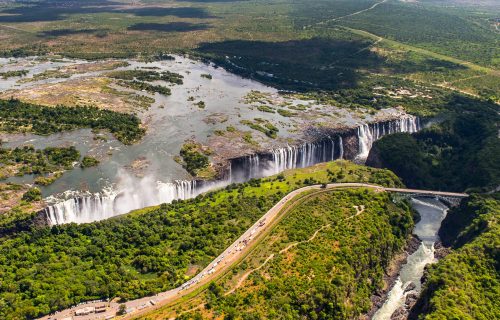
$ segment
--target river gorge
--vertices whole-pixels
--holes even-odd
[[[437,262],[435,255],[435,244],[439,240],[438,233],[441,223],[446,216],[448,209],[443,203],[436,199],[422,198],[415,198],[411,200],[413,208],[420,214],[420,219],[415,226],[413,232],[421,242],[417,250],[408,255],[405,262],[401,267],[397,278],[391,289],[388,293],[384,304],[377,311],[372,318],[374,320],[399,319],[407,319],[410,309],[418,299],[422,289],[421,279],[424,273],[425,267],[429,264]]]

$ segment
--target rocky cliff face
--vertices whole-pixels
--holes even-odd
[[[380,152],[380,150],[374,145],[370,151],[368,156],[366,160],[366,165],[369,166],[377,168],[382,168],[384,167],[382,159]]]

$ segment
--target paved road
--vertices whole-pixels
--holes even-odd
[[[435,191],[425,190],[413,189],[391,188],[384,188],[385,191],[390,192],[406,193],[415,194],[426,195],[452,197],[464,198],[468,197],[468,194],[463,193],[459,193],[440,191]]]
[[[386,191],[393,192],[412,193],[426,195],[436,195],[460,197],[467,197],[467,194],[409,189],[387,188],[375,185],[359,183],[337,183],[333,184],[328,184],[325,189],[318,185],[308,186],[293,191],[284,197],[267,212],[253,225],[235,241],[222,253],[217,257],[204,269],[194,277],[180,287],[164,292],[152,297],[147,297],[126,302],[125,304],[130,313],[123,317],[124,320],[156,309],[166,304],[171,303],[216,279],[226,271],[242,257],[247,253],[251,246],[249,244],[254,243],[256,238],[260,236],[277,221],[282,211],[289,202],[299,200],[298,196],[306,192],[314,190],[323,190],[349,188],[370,188],[380,192]],[[120,304],[115,302],[92,302],[69,308],[51,316],[45,316],[40,320],[61,320],[73,316],[73,320],[109,319],[117,313]],[[106,312],[98,314],[93,313],[83,316],[74,316],[76,310],[88,307],[102,306],[103,304],[107,306]]]

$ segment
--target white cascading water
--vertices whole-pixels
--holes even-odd
[[[277,174],[285,170],[308,167],[318,163],[332,161],[343,157],[343,148],[342,139],[339,135],[337,145],[332,137],[319,142],[307,143],[297,146],[289,146],[272,150],[272,160],[267,175]],[[335,150],[338,149],[338,154]]]
[[[124,172],[119,172],[120,179],[115,187],[98,194],[89,194],[67,197],[63,200],[48,199],[50,206],[45,209],[46,215],[51,224],[76,223],[86,223],[105,219],[148,206],[156,205],[178,199],[189,199],[216,187],[221,187],[234,182],[243,182],[253,178],[258,178],[277,174],[285,170],[311,166],[315,164],[344,158],[344,146],[342,137],[340,136],[327,138],[320,141],[296,146],[288,146],[272,150],[270,156],[256,154],[248,156],[239,164],[239,168],[234,168],[230,165],[227,179],[219,181],[206,182],[188,181],[177,181],[169,183],[159,182],[151,178],[136,179]],[[359,145],[357,159],[365,159],[374,142],[384,135],[399,132],[416,133],[420,128],[419,118],[408,115],[404,115],[399,119],[387,122],[360,126],[357,130]]]
[[[257,177],[260,173],[260,159],[259,155],[255,154],[249,156],[249,163],[248,167],[249,171],[248,174],[250,178]]]
[[[359,151],[357,157],[357,158],[362,159],[366,159],[368,155],[374,140],[372,133],[369,126],[365,124],[365,125],[360,126],[358,129],[358,133]]]
[[[358,154],[356,158],[360,160],[365,160],[367,157],[372,147],[373,143],[382,137],[388,134],[399,133],[414,133],[420,130],[421,127],[419,118],[410,115],[406,115],[394,121],[387,122],[370,124],[371,125],[365,124],[360,126],[357,131],[358,135],[359,149]]]
[[[111,188],[105,192],[94,194],[87,193],[76,197],[71,197],[66,200],[54,200],[55,203],[46,208],[45,212],[50,224],[79,223],[85,223],[102,220],[126,213],[139,208],[156,205],[163,203],[169,203],[175,200],[187,199],[192,198],[210,189],[224,186],[226,183],[222,181],[217,181],[205,183],[201,185],[196,181],[177,181],[170,183],[157,182],[150,178],[137,179],[121,171],[121,177],[120,181],[115,188]],[[53,199],[48,199],[49,202]]]
[[[434,245],[438,239],[438,231],[442,221],[446,216],[448,208],[437,200],[433,199],[412,199],[413,207],[419,212],[421,219],[416,225],[413,231],[422,241],[418,249],[412,254],[407,257],[407,261],[401,268],[400,273],[394,285],[388,294],[386,301],[378,311],[373,315],[372,320],[387,320],[391,318],[395,311],[402,307],[408,310],[406,303],[406,299],[409,294],[420,294],[421,289],[421,285],[420,281],[427,264],[436,262],[434,255],[435,250]],[[408,287],[412,283],[414,287]]]

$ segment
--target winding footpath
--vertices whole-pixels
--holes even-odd
[[[126,302],[127,314],[118,318],[123,319],[128,319],[145,314],[169,304],[173,304],[203,288],[223,275],[246,256],[257,243],[266,235],[266,231],[271,230],[281,219],[289,211],[309,197],[334,189],[367,188],[372,189],[376,192],[393,192],[424,195],[429,196],[434,195],[464,198],[467,194],[395,188],[386,188],[376,185],[360,183],[333,183],[325,186],[317,185],[308,186],[292,191],[284,197],[268,211],[222,253],[193,278],[179,287],[163,292],[151,297],[146,297]],[[80,320],[113,319],[121,304],[115,301],[109,302],[96,301],[82,304],[59,312],[53,315],[40,318],[40,320]],[[93,307],[106,306],[106,312],[75,316],[75,311]],[[363,213],[364,208],[357,209],[358,214]],[[272,259],[271,255],[266,261]],[[320,231],[318,229],[314,236]],[[323,226],[322,229],[328,226]]]

